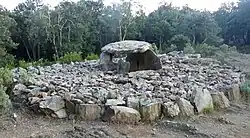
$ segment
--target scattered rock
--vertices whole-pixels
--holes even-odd
[[[171,102],[167,102],[169,103],[164,103],[163,106],[163,112],[164,116],[173,118],[174,117],[178,116],[180,112],[179,105],[178,107],[177,103]]]
[[[180,111],[180,115],[183,116],[190,116],[194,115],[194,108],[189,101],[188,101],[183,98],[178,97],[176,100],[177,104],[179,107]]]
[[[46,97],[46,99],[42,99],[44,100],[40,102],[39,105],[40,108],[43,109],[48,110],[46,109],[53,111],[52,115],[53,114],[55,114],[57,117],[64,118],[64,117],[66,113],[66,112],[63,108],[65,107],[65,103],[63,99],[61,98],[63,97],[57,96],[53,96],[51,97]],[[62,109],[64,110],[61,110]]]
[[[140,113],[136,110],[132,108],[121,106],[111,106],[105,111],[103,119],[105,121],[107,121],[119,123],[133,124],[137,124],[141,119]]]
[[[107,99],[106,103],[104,104],[107,106],[121,106],[125,105],[125,101],[124,101],[121,99]]]
[[[134,109],[139,110],[139,98],[131,97],[127,97],[126,100],[126,106]]]
[[[20,84],[16,84],[14,87],[13,92],[14,95],[18,95],[23,94],[21,93],[27,89],[28,88],[24,85],[19,83]]]
[[[63,108],[64,109],[60,109],[52,114],[52,116],[60,119],[68,117],[67,116],[67,114],[65,109]]]

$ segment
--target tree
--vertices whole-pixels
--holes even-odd
[[[16,23],[14,19],[9,16],[9,12],[3,7],[0,5],[0,39],[0,67],[2,67],[11,62],[15,58],[9,54],[12,50],[16,48],[17,44],[12,41],[11,36],[11,32],[10,32],[13,27],[15,27]]]

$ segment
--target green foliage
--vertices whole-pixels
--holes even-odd
[[[183,52],[187,54],[194,54],[195,52],[195,51],[191,44],[189,43],[188,42],[184,48]]]
[[[0,67],[4,67],[13,68],[15,65],[14,61],[15,63],[15,59],[13,55],[7,54],[3,56],[0,56]]]
[[[99,58],[99,56],[95,54],[91,53],[93,54],[88,55],[86,58],[86,60],[98,60]]]
[[[214,108],[213,105],[209,105],[208,107],[204,108],[202,112],[205,114],[207,114],[213,112]]]
[[[11,104],[9,97],[6,93],[7,88],[0,84],[0,115],[4,114],[5,112],[6,114],[6,110],[7,112]]]
[[[0,114],[2,114],[9,108],[11,103],[10,102],[9,96],[6,93],[8,88],[12,88],[11,87],[13,83],[12,72],[7,68],[0,68]]]
[[[61,63],[71,63],[72,62],[83,61],[81,54],[82,53],[73,52],[71,52],[64,55],[64,56],[59,58],[58,61]]]
[[[157,55],[159,52],[159,51],[155,43],[153,43],[150,48],[150,49],[156,53]]]
[[[248,93],[250,94],[250,81],[247,81],[241,85],[240,88],[241,92]]]
[[[31,63],[29,63],[24,60],[19,60],[18,63],[19,61],[18,65],[19,63],[19,67],[26,69],[30,66],[31,66]]]
[[[12,73],[8,68],[0,68],[0,85],[1,85],[8,88],[9,87],[11,86],[13,82],[13,78]]]
[[[199,44],[194,46],[195,52],[201,54],[202,57],[210,57],[216,54],[216,52],[220,49],[214,46],[209,45],[205,43],[203,44]]]
[[[165,50],[166,54],[167,53],[177,50],[177,46],[173,44],[171,44],[169,48],[168,46]]]
[[[179,51],[183,50],[187,43],[190,43],[190,39],[188,37],[181,34],[177,35],[176,35],[171,38],[170,43],[176,45],[177,46],[177,50]]]

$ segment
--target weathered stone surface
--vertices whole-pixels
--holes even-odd
[[[238,84],[235,84],[231,86],[231,87],[225,94],[228,98],[230,101],[239,101],[241,99],[240,88]]]
[[[230,105],[230,103],[226,96],[225,97],[224,93],[220,92],[219,93],[215,93],[211,94],[213,101],[214,107],[215,109],[219,109],[228,108]]]
[[[100,119],[102,115],[102,110],[101,106],[94,104],[79,104],[81,105],[77,105],[77,114],[82,118],[80,119],[91,121]]]
[[[157,70],[162,68],[162,64],[160,60],[151,50],[147,50],[146,52],[142,53],[134,53],[128,54],[127,58],[126,59],[130,64],[130,69],[129,71],[147,70]]]
[[[157,120],[161,117],[162,113],[161,108],[161,103],[157,102],[152,103],[148,103],[143,101],[140,101],[140,109],[139,109],[142,119],[142,121],[147,122],[152,122]]]
[[[209,110],[210,111],[214,109],[213,105],[213,101],[210,93],[207,89],[203,89],[199,87],[196,87],[194,93],[193,92],[194,101],[193,101],[198,112],[199,113],[205,112]]]
[[[24,85],[19,83],[20,84],[16,84],[14,87],[13,92],[14,95],[19,95],[28,88]]]
[[[127,41],[123,41],[111,43],[105,46],[101,49],[102,52],[107,53],[119,55],[121,54],[134,53],[142,53],[150,49],[151,46],[152,45],[146,42],[141,41],[125,40]]]
[[[126,106],[134,109],[139,110],[139,98],[131,97],[127,97],[126,100]]]
[[[103,118],[104,121],[107,121],[119,123],[133,124],[137,124],[141,119],[140,113],[136,110],[132,108],[121,106],[110,106],[105,112]]]
[[[70,101],[67,101],[66,99],[65,104],[66,112],[68,112],[70,114],[75,114],[76,112],[76,104]]]
[[[178,116],[180,112],[179,105],[178,107],[177,103],[171,102],[167,102],[169,103],[164,103],[163,106],[163,112],[164,116],[168,117],[172,117],[170,118]]]
[[[125,105],[138,110],[139,105],[137,101],[145,98],[162,103],[175,102],[178,104],[181,113],[179,115],[193,114],[193,106],[189,106],[191,101],[193,103],[192,95],[194,95],[193,87],[197,86],[207,90],[212,93],[225,92],[226,96],[239,97],[238,88],[233,90],[237,94],[228,93],[229,91],[225,88],[231,88],[234,84],[238,85],[241,79],[239,77],[241,73],[239,72],[234,72],[230,66],[221,65],[219,62],[213,59],[209,59],[199,58],[199,56],[190,56],[177,52],[173,54],[169,54],[159,55],[162,65],[162,69],[156,70],[146,70],[133,72],[122,74],[116,74],[116,71],[111,71],[103,72],[100,68],[98,61],[77,62],[70,64],[56,64],[49,66],[39,67],[40,74],[32,74],[32,70],[25,70],[27,74],[31,74],[32,83],[23,83],[28,87],[19,95],[15,96],[16,101],[22,99],[20,102],[27,102],[29,97],[33,97],[37,97],[33,103],[31,98],[28,104],[32,103],[29,107],[36,107],[39,111],[45,107],[36,105],[47,105],[49,100],[52,97],[62,97],[63,100],[71,102],[71,107],[65,103],[67,113],[71,113],[70,109],[73,111],[75,105],[80,104],[92,104],[105,105],[108,99],[121,99],[127,103],[122,102],[118,104],[109,104],[112,105]],[[14,69],[13,71],[16,81],[23,82],[18,80],[21,74],[18,69]],[[175,100],[179,97],[190,101],[182,102],[187,104],[180,104]],[[115,63],[117,58],[112,58]],[[155,102],[150,102],[144,105],[146,105]],[[132,99],[127,99],[128,96]],[[238,98],[230,98],[233,99],[240,99]]]
[[[52,116],[60,119],[68,117],[67,116],[67,114],[65,109],[63,108],[53,113]]]
[[[55,112],[65,107],[65,103],[63,99],[61,98],[63,97],[57,96],[53,96],[51,97],[47,97],[47,98],[40,102],[39,107],[43,109],[49,109]]]
[[[117,67],[117,73],[120,74],[124,74],[129,72],[130,68],[130,63],[125,61],[122,60],[124,59],[120,59],[118,62]]]
[[[104,104],[107,106],[114,106],[121,105],[119,106],[124,105],[125,105],[125,101],[124,101],[121,99],[107,99],[106,103]]]
[[[194,115],[194,108],[189,101],[186,100],[182,98],[178,97],[176,100],[177,103],[179,107],[180,111],[180,115],[183,116],[190,116]]]
[[[32,104],[30,105],[38,103],[42,100],[38,97],[29,97],[28,99],[30,104]]]

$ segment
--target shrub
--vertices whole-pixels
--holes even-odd
[[[81,53],[73,52],[71,52],[64,55],[64,56],[59,58],[58,61],[61,63],[69,63],[78,61],[82,61],[83,60],[81,56]]]
[[[93,54],[88,55],[86,58],[86,60],[98,60],[99,58],[99,56],[95,54],[91,53]]]
[[[189,43],[188,42],[184,48],[183,52],[186,54],[194,54],[195,52],[195,51],[191,44]]]
[[[186,45],[186,43],[190,43],[190,39],[186,36],[181,34],[177,34],[179,35],[175,35],[170,39],[170,43],[176,45],[177,46],[177,50],[180,51],[184,50],[184,48]]]
[[[26,69],[33,64],[27,62],[24,60],[20,60],[18,61],[19,67]]]
[[[15,59],[13,55],[7,54],[3,56],[0,56],[0,68],[3,67],[14,68],[15,64],[14,61],[15,63]]]
[[[0,85],[1,85],[8,88],[9,87],[12,85],[13,81],[13,76],[11,71],[7,68],[0,68]]]
[[[205,43],[203,44],[199,44],[195,46],[194,45],[195,52],[201,54],[202,57],[210,57],[216,54],[216,52],[220,49],[214,46],[211,46]]]
[[[246,82],[242,84],[240,88],[241,92],[248,93],[250,93],[250,81],[246,81]]]
[[[165,51],[167,52],[165,53],[167,53],[177,50],[177,46],[173,44],[171,44],[169,48],[168,46]]]
[[[159,54],[159,51],[155,43],[153,43],[150,48],[150,49],[156,53],[157,54]]]
[[[2,85],[0,85],[0,115],[4,114],[7,110],[8,111],[9,108],[11,104],[11,102],[8,95],[6,93],[7,88]]]

